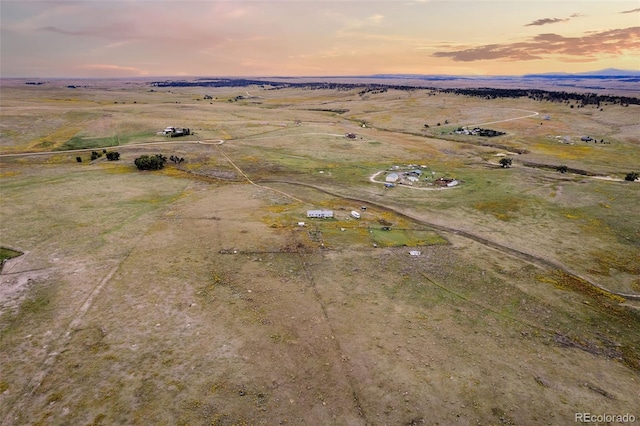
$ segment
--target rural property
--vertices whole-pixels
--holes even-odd
[[[640,214],[640,103],[637,92],[608,95],[562,92],[556,87],[494,90],[341,79],[333,81],[238,80],[156,81],[152,79],[31,81],[3,78],[0,102],[0,244],[3,253],[0,280],[0,411],[1,425],[333,425],[574,424],[576,413],[629,414],[640,420]]]

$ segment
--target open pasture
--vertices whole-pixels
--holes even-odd
[[[239,88],[157,88],[138,82],[66,82],[32,87],[3,81],[0,175],[0,244],[25,253],[5,262],[0,280],[1,424],[498,424],[563,424],[573,422],[575,412],[632,414],[640,418],[640,313],[637,297],[640,293],[640,250],[639,183],[622,181],[640,162],[637,106],[603,105],[602,111],[528,99],[482,99],[420,90],[359,94],[359,90]],[[388,189],[369,180],[374,173],[405,165],[424,165],[428,176],[457,178],[461,184],[453,189],[421,190],[403,185]],[[159,153],[186,158],[155,172],[139,172],[132,162],[138,155]],[[491,122],[480,126],[508,133],[495,138],[450,134],[457,127]],[[154,133],[168,126],[190,127],[195,134],[171,139]],[[318,221],[305,218],[307,209],[334,209],[336,220]],[[89,160],[92,149],[120,151],[120,161]],[[610,180],[552,169],[557,164],[608,176]],[[610,144],[581,143],[584,134],[608,140]],[[512,168],[500,168],[501,153],[514,159]],[[574,145],[559,143],[556,135],[569,135]],[[347,216],[366,205],[360,221]],[[41,152],[37,155],[7,156],[22,152]],[[527,161],[551,167],[529,167]],[[88,149],[63,153],[63,148]]]

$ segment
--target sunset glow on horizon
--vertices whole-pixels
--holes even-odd
[[[549,72],[580,72],[608,68],[640,70],[640,10],[638,1],[369,1],[4,1],[1,5],[1,76],[32,78],[81,77],[210,76],[325,76],[391,74],[515,75]]]

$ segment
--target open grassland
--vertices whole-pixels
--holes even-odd
[[[637,109],[604,104],[601,111],[523,99],[487,100],[413,90],[361,95],[357,91],[244,88],[153,88],[139,83],[92,82],[85,85],[3,86],[1,154],[39,151],[41,155],[0,157],[0,245],[25,253],[6,261],[0,277],[0,409],[2,425],[27,424],[568,424],[576,412],[640,414],[640,318],[638,301],[620,295],[640,295],[640,184],[620,180],[640,164]],[[428,178],[455,177],[460,186],[441,190],[425,186],[385,188],[370,175],[407,164],[422,165]],[[138,172],[132,162],[138,155],[158,153],[186,158],[157,172]],[[533,111],[541,115],[480,126],[507,132],[496,138],[448,134],[457,127],[528,116]],[[567,166],[618,179],[608,180],[524,165],[528,162]],[[195,135],[169,139],[154,133],[170,125],[191,128]],[[91,149],[119,150],[121,161],[89,160]],[[307,219],[308,209],[333,209],[334,220]],[[513,168],[501,169],[497,153],[513,157]],[[579,137],[588,134],[611,144],[581,143]],[[556,135],[570,136],[574,145],[559,143]],[[352,209],[362,213],[359,221],[349,216]]]

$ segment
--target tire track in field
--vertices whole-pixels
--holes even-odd
[[[317,303],[320,307],[323,317],[331,334],[331,341],[333,345],[333,349],[337,354],[339,359],[344,359],[345,355],[338,337],[339,333],[335,331],[332,321],[328,313],[326,304],[323,299],[317,286],[315,280],[306,260],[304,252],[300,250],[297,252],[302,268],[304,271]],[[356,381],[349,373],[343,363],[336,363],[339,364],[352,397],[354,407],[359,417],[363,419],[367,425],[371,424],[362,406],[360,397],[357,391]]]
[[[518,111],[523,111],[529,113],[528,115],[521,116],[512,118],[494,121],[476,124],[472,124],[462,127],[476,127],[486,125],[494,124],[511,121],[523,119],[533,117],[539,115],[539,112],[517,109],[512,109]]]
[[[8,404],[9,408],[7,412],[3,413],[2,426],[13,426],[18,419],[18,415],[28,409],[31,405],[32,398],[53,368],[59,355],[65,352],[68,344],[71,340],[74,331],[79,329],[85,315],[92,307],[95,300],[100,294],[102,289],[108,284],[115,273],[119,270],[121,266],[138,247],[141,242],[145,237],[152,226],[159,219],[155,219],[139,237],[128,252],[120,259],[116,263],[92,290],[80,307],[72,316],[68,324],[51,345],[52,349],[48,351],[38,370],[17,395],[13,404]]]
[[[220,146],[216,146],[219,152],[250,184],[262,189],[266,189],[280,194],[299,202],[304,204],[308,204],[308,203],[300,199],[282,191],[273,188],[267,187],[261,185],[256,183],[249,178],[249,176],[244,173],[222,150]]]
[[[27,383],[19,395],[22,396],[21,400],[11,405],[3,420],[2,425],[11,426],[16,419],[16,413],[23,412],[26,407],[30,406],[31,399],[42,383],[50,373],[59,355],[64,352],[67,345],[71,339],[73,331],[79,327],[86,313],[91,307],[94,301],[102,289],[110,280],[126,257],[112,267],[109,271],[93,289],[82,305],[74,315],[68,325],[54,342],[52,346],[52,350],[48,352],[40,367],[37,372]]]

